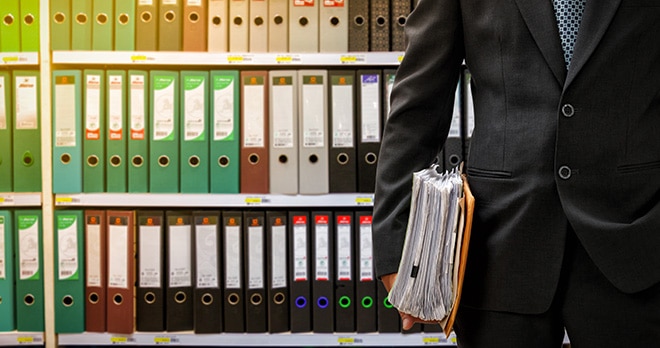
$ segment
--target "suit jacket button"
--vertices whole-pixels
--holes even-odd
[[[570,178],[571,176],[571,171],[570,167],[566,166],[563,166],[559,168],[558,173],[559,177],[562,179],[566,180]]]
[[[570,104],[566,104],[562,106],[561,111],[563,115],[564,116],[568,118],[572,117],[573,116],[575,112],[574,107]]]

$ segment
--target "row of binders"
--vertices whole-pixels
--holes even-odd
[[[412,0],[169,0],[51,0],[51,46],[53,50],[183,51],[236,52],[336,52],[359,51],[401,51],[405,50],[403,28],[413,5]]]
[[[387,294],[375,278],[372,255],[371,212],[367,210],[330,211],[240,210],[213,211],[89,210],[56,210],[54,217],[54,263],[55,333],[106,332],[115,333],[192,331],[196,333],[323,332],[399,332],[399,315],[386,300]],[[0,215],[0,313],[0,331],[44,331],[44,316],[42,218],[40,210],[1,210]],[[438,329],[430,326],[427,331]]]
[[[213,71],[55,70],[53,74],[52,102],[53,132],[53,193],[114,192],[327,194],[341,192],[373,192],[376,167],[389,92],[394,78],[394,70],[217,70]]]
[[[0,3],[0,52],[38,52],[40,41],[40,0],[2,0]]]

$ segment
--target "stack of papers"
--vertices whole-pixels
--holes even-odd
[[[389,301],[401,312],[409,314],[425,321],[434,321],[442,325],[446,334],[450,332],[458,305],[468,247],[474,201],[464,176],[456,169],[441,174],[437,172],[437,165],[432,165],[430,168],[414,173],[411,207],[403,251],[396,280],[389,294]]]

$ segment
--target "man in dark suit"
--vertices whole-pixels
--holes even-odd
[[[413,172],[429,167],[448,133],[459,72],[463,60],[472,74],[475,121],[466,169],[476,204],[464,289],[455,329],[460,347],[559,347],[566,331],[574,347],[660,347],[660,0],[567,0],[421,0],[405,24],[408,44],[391,96],[391,113],[384,131],[378,168],[374,210],[375,256],[377,271],[388,290],[395,281],[408,217]],[[404,329],[416,319],[402,314]]]

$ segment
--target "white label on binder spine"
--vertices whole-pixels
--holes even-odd
[[[373,252],[372,229],[371,217],[367,216],[361,217],[359,234],[360,242],[360,264],[359,268],[360,272],[360,281],[370,281],[374,280],[373,267]]]
[[[241,285],[241,254],[240,250],[241,246],[240,241],[240,226],[226,226],[225,233],[225,287],[228,289],[240,289]]]
[[[54,112],[55,116],[54,124],[55,130],[55,147],[76,147],[76,124],[75,81],[73,76],[58,76],[56,79],[55,90],[56,100],[54,100],[55,108]]]
[[[128,250],[129,246],[128,235],[128,226],[124,225],[109,225],[107,233],[108,233],[108,287],[119,288],[128,288]]]
[[[86,83],[85,104],[85,138],[89,140],[100,140],[100,124],[101,120],[100,115],[101,86],[100,85],[101,79],[100,75],[87,75]]]
[[[354,138],[353,101],[353,85],[332,85],[332,92],[332,146],[336,148],[352,148],[354,145]]]
[[[192,286],[192,281],[191,226],[189,225],[183,225],[179,226],[169,226],[169,266],[168,270],[170,287],[188,287]]]
[[[77,224],[78,224],[76,216],[59,216],[57,220],[58,256],[58,280],[75,280],[79,278],[78,270],[79,262],[78,253]]]
[[[271,231],[271,251],[271,268],[272,282],[271,286],[273,289],[280,288],[285,288],[287,285],[287,267],[286,263],[287,259],[286,246],[286,226],[272,226]]]
[[[153,135],[153,140],[158,141],[174,141],[174,124],[175,120],[174,99],[175,94],[174,85],[175,85],[173,77],[165,76],[158,76],[154,78],[153,94],[154,96]]]
[[[272,123],[273,127],[272,132],[273,137],[272,142],[272,146],[275,148],[293,148],[294,140],[294,132],[293,119],[292,115],[294,115],[293,94],[293,87],[291,83],[283,85],[277,85],[273,84],[272,89],[272,97],[274,102],[277,102],[277,106],[273,107],[272,112]]]
[[[219,286],[218,277],[218,273],[217,230],[216,225],[198,225],[195,227],[196,257],[196,284],[197,288],[216,288]]]
[[[131,131],[130,139],[137,140],[145,140],[145,124],[146,120],[145,113],[145,97],[144,93],[145,85],[144,76],[140,75],[131,75],[130,80],[131,85],[130,88],[130,133]]]
[[[98,287],[103,286],[101,279],[101,226],[98,224],[90,224],[88,223],[86,227],[86,274],[87,278],[86,283],[88,287]]]
[[[110,140],[122,140],[123,136],[123,107],[124,99],[123,101],[122,76],[120,75],[111,75],[107,78],[109,79],[108,84],[109,91],[108,96],[108,135]]]
[[[325,143],[325,136],[324,132],[325,126],[324,118],[325,106],[323,102],[324,98],[323,76],[305,76],[301,95],[302,111],[303,147],[308,148],[314,148],[323,147]]]
[[[294,269],[294,281],[308,281],[307,266],[307,226],[306,217],[302,216],[303,217],[294,217],[293,235]]]
[[[329,250],[328,237],[329,233],[328,218],[327,216],[317,216],[315,226],[315,252],[316,250],[315,258],[315,280],[328,281],[329,279]]]
[[[352,252],[351,239],[351,221],[350,216],[337,216],[337,247],[337,280],[342,281],[349,281],[352,279],[351,268],[351,256]]]
[[[260,289],[264,287],[264,271],[263,266],[264,262],[263,243],[263,226],[250,226],[248,229],[249,255],[249,270],[248,289]]]
[[[380,142],[380,107],[379,91],[380,87],[379,80],[379,75],[375,74],[366,74],[361,76],[361,95],[362,99],[360,107],[361,107],[361,141],[365,143],[376,143]]]
[[[264,114],[265,110],[264,99],[264,85],[245,85],[243,90],[244,110],[244,124],[242,125],[244,130],[243,146],[248,148],[259,147],[264,147],[265,145],[264,135],[265,131],[264,124]]]
[[[204,78],[199,76],[187,76],[184,81],[184,94],[185,112],[183,116],[184,120],[184,141],[201,141],[205,140],[205,95],[206,82]]]
[[[27,130],[34,130],[38,129],[38,116],[37,107],[39,102],[37,99],[37,77],[33,76],[17,76],[15,80],[16,99],[15,102],[15,117],[16,122],[14,126],[16,129]]]
[[[31,279],[35,280],[39,279],[39,251],[40,247],[39,232],[39,216],[20,216],[18,220],[18,232],[17,236],[19,240],[18,247],[19,280],[24,280]]]
[[[213,92],[214,107],[213,114],[214,129],[213,140],[217,141],[234,139],[232,137],[234,125],[234,79],[230,76],[214,76],[213,85],[214,94]]]
[[[149,226],[143,225],[139,227],[139,254],[140,256],[138,260],[139,264],[139,286],[145,288],[161,288],[162,257],[160,254],[162,249],[161,232],[161,226]]]

